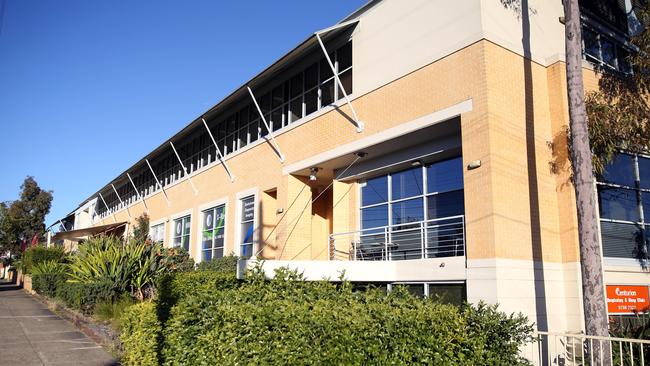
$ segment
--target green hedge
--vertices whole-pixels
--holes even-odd
[[[201,364],[233,365],[238,364],[336,364],[355,365],[378,364],[495,365],[527,365],[527,361],[519,356],[519,347],[529,341],[532,329],[524,316],[508,316],[487,305],[457,307],[411,296],[404,288],[398,288],[387,295],[375,290],[364,292],[354,292],[349,284],[338,285],[322,282],[305,282],[297,275],[280,271],[276,280],[266,281],[257,273],[241,286],[217,291],[195,291],[183,296],[173,308],[163,331],[164,341],[162,352],[164,363],[168,365]]]
[[[64,261],[65,255],[64,249],[60,247],[52,247],[48,248],[37,246],[26,249],[22,256],[21,263],[21,270],[26,274],[30,274],[33,266],[41,263],[47,261],[53,261],[60,262]]]
[[[39,294],[52,298],[56,297],[56,289],[60,286],[66,281],[67,275],[63,273],[45,273],[43,274],[36,274],[32,275],[32,286],[33,290]]]
[[[121,330],[120,339],[124,348],[124,352],[122,356],[122,364],[127,365],[141,365],[146,366],[159,364],[159,358],[158,350],[159,346],[158,340],[161,330],[161,326],[157,316],[156,305],[150,302],[144,302],[128,307],[122,315],[121,320],[122,332]]]
[[[112,301],[118,298],[120,294],[115,291],[113,282],[80,283],[62,282],[56,288],[56,297],[64,302],[67,307],[79,310],[87,314],[91,314],[97,303],[108,301]]]
[[[158,310],[161,321],[166,322],[172,307],[185,297],[200,293],[209,293],[221,291],[227,289],[235,288],[238,284],[235,274],[228,272],[218,272],[206,270],[198,270],[189,272],[179,272],[162,278],[158,284]]]

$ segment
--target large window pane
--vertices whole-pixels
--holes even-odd
[[[333,75],[331,68],[328,62],[324,57],[320,62],[320,79],[321,83],[326,80],[332,77]],[[331,59],[333,60],[334,55],[330,54]]]
[[[345,91],[348,95],[352,94],[352,70],[348,70],[339,76],[341,83],[344,87]],[[342,93],[340,87],[338,93],[338,98],[340,99],[344,97]]]
[[[638,157],[639,170],[640,178],[640,187],[644,189],[650,189],[650,159],[642,157]]]
[[[412,222],[418,222],[424,220],[424,209],[423,202],[422,198],[417,198],[411,200],[401,201],[392,205],[392,224],[397,225]]]
[[[317,102],[318,104],[318,89],[313,89],[305,94],[305,101],[306,115],[308,115],[316,111],[318,107]]]
[[[291,108],[290,115],[290,122],[294,122],[301,118],[302,118],[302,98],[299,97],[291,101],[290,108]]]
[[[463,188],[463,165],[462,158],[458,157],[453,159],[437,162],[427,167],[427,193],[444,192]]]
[[[339,72],[346,69],[352,65],[352,44],[349,42],[337,50],[338,68]]]
[[[644,218],[645,223],[650,223],[650,193],[644,192],[641,194],[642,206],[643,206]]]
[[[366,229],[378,227],[387,226],[388,224],[388,205],[387,204],[383,205],[375,206],[369,208],[365,208],[361,210],[361,223],[362,229]]]
[[[422,171],[421,167],[416,167],[401,172],[395,173],[391,175],[392,193],[392,200],[396,200],[421,195],[423,194],[423,184]]]
[[[318,64],[313,64],[312,66],[308,67],[305,71],[305,90],[308,90],[318,85]]]
[[[388,200],[388,181],[387,176],[380,176],[374,178],[368,179],[362,186],[362,206],[365,206],[389,201]]]
[[[634,160],[632,156],[625,154],[618,154],[605,168],[605,170],[599,180],[601,182],[617,184],[632,187],[636,186],[635,185]]]
[[[458,190],[445,193],[438,194],[427,197],[427,218],[428,220],[452,216],[455,216],[464,214],[464,190]]]
[[[321,107],[324,107],[329,105],[333,103],[334,99],[334,80],[332,79],[321,86]]]
[[[598,41],[597,34],[589,29],[590,28],[583,27],[583,32],[582,32],[584,44],[584,51],[588,58],[592,60],[600,60],[600,53]]]
[[[602,218],[619,220],[637,222],[640,220],[637,196],[637,191],[630,189],[622,189],[603,186],[598,186],[599,199],[600,217]]]
[[[300,95],[303,91],[303,80],[302,73],[295,76],[291,79],[291,85],[290,98],[294,98]]]
[[[647,258],[647,241],[644,243],[643,229],[638,225],[621,223],[615,223],[603,221],[601,223],[603,250],[604,257],[626,258],[635,259]]]

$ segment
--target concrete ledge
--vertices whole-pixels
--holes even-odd
[[[466,277],[465,257],[450,257],[446,258],[437,258],[395,261],[338,261],[316,260],[311,261],[263,260],[238,260],[237,278],[242,279],[246,269],[253,268],[259,261],[267,278],[273,278],[276,269],[284,267],[303,273],[306,280],[311,281],[325,280],[337,282],[343,274],[345,280],[356,282],[425,282],[448,281],[464,281]]]

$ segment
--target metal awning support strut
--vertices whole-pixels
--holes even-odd
[[[174,145],[171,141],[169,141],[170,145],[172,148],[183,170],[185,175],[188,179],[188,180],[191,185],[195,195],[198,195],[198,191],[193,183],[193,182],[190,176],[186,167],[183,163]]]
[[[166,203],[167,201],[168,206],[170,205],[170,201],[169,200],[166,192],[164,188],[157,177],[148,159],[145,159],[146,162],[150,170],[156,181],[156,182],[161,189],[165,197]]]
[[[102,192],[98,192],[99,196],[106,207],[107,211],[109,211],[110,210],[102,194],[100,193]],[[118,221],[116,219],[114,213],[112,213],[112,215],[115,223],[116,222]]]
[[[139,191],[133,181],[129,173],[126,173],[126,174],[134,189],[139,199],[140,200],[142,201],[147,213],[149,212],[148,208],[145,201],[141,195]]]
[[[284,162],[285,158],[281,151],[279,146],[275,140],[273,132],[265,118],[259,105],[250,87],[247,86],[248,91],[260,116],[260,117],[266,128],[269,136],[271,137],[270,141],[274,149],[280,158],[280,162]],[[270,140],[265,136],[263,136],[268,142]]]
[[[336,83],[342,92],[347,104],[352,112],[357,129],[357,132],[361,133],[364,129],[364,123],[359,119],[353,106],[343,86],[338,74],[323,42],[320,36],[321,34],[358,22],[358,19],[346,22],[330,27],[314,33],[320,45],[322,50],[334,76]]]
[[[117,197],[120,202],[121,205],[125,207],[127,214],[129,218],[130,220],[131,218],[131,217],[130,213],[128,209],[128,207],[124,206],[124,203],[116,189],[113,183],[111,183],[111,186]]]
[[[230,178],[231,182],[235,181],[234,180],[234,177],[231,172],[214,138],[204,118],[201,118],[204,125],[215,147],[218,154],[219,158]]]

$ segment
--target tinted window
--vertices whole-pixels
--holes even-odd
[[[428,197],[427,206],[428,215],[426,219],[433,219],[451,216],[462,215],[464,212],[464,192],[460,190],[439,194]]]
[[[429,193],[444,192],[463,188],[463,166],[462,157],[451,159],[435,163],[427,167],[427,189]]]
[[[640,179],[640,187],[644,189],[650,189],[650,159],[642,157],[639,157],[638,160]]]
[[[407,170],[392,174],[392,200],[398,200],[404,198],[411,197],[423,194],[422,179],[422,171],[421,166]]]
[[[338,63],[339,69],[338,67],[339,72],[346,69],[352,65],[352,47],[351,43],[348,43],[337,50],[337,57]]]
[[[387,176],[381,176],[375,178],[369,179],[365,182],[362,188],[362,206],[365,206],[388,201],[388,193]]]
[[[624,154],[618,154],[605,168],[605,170],[599,181],[633,187],[635,186],[634,161],[632,156]]]
[[[635,190],[623,189],[602,186],[598,186],[599,199],[600,217],[602,218],[629,221],[638,222],[640,218],[638,209],[637,194]]]
[[[375,227],[388,226],[388,204],[361,209],[361,219],[362,229],[366,229]]]
[[[412,222],[418,222],[424,220],[424,210],[422,197],[410,200],[402,201],[392,204],[392,222],[394,225]]]

